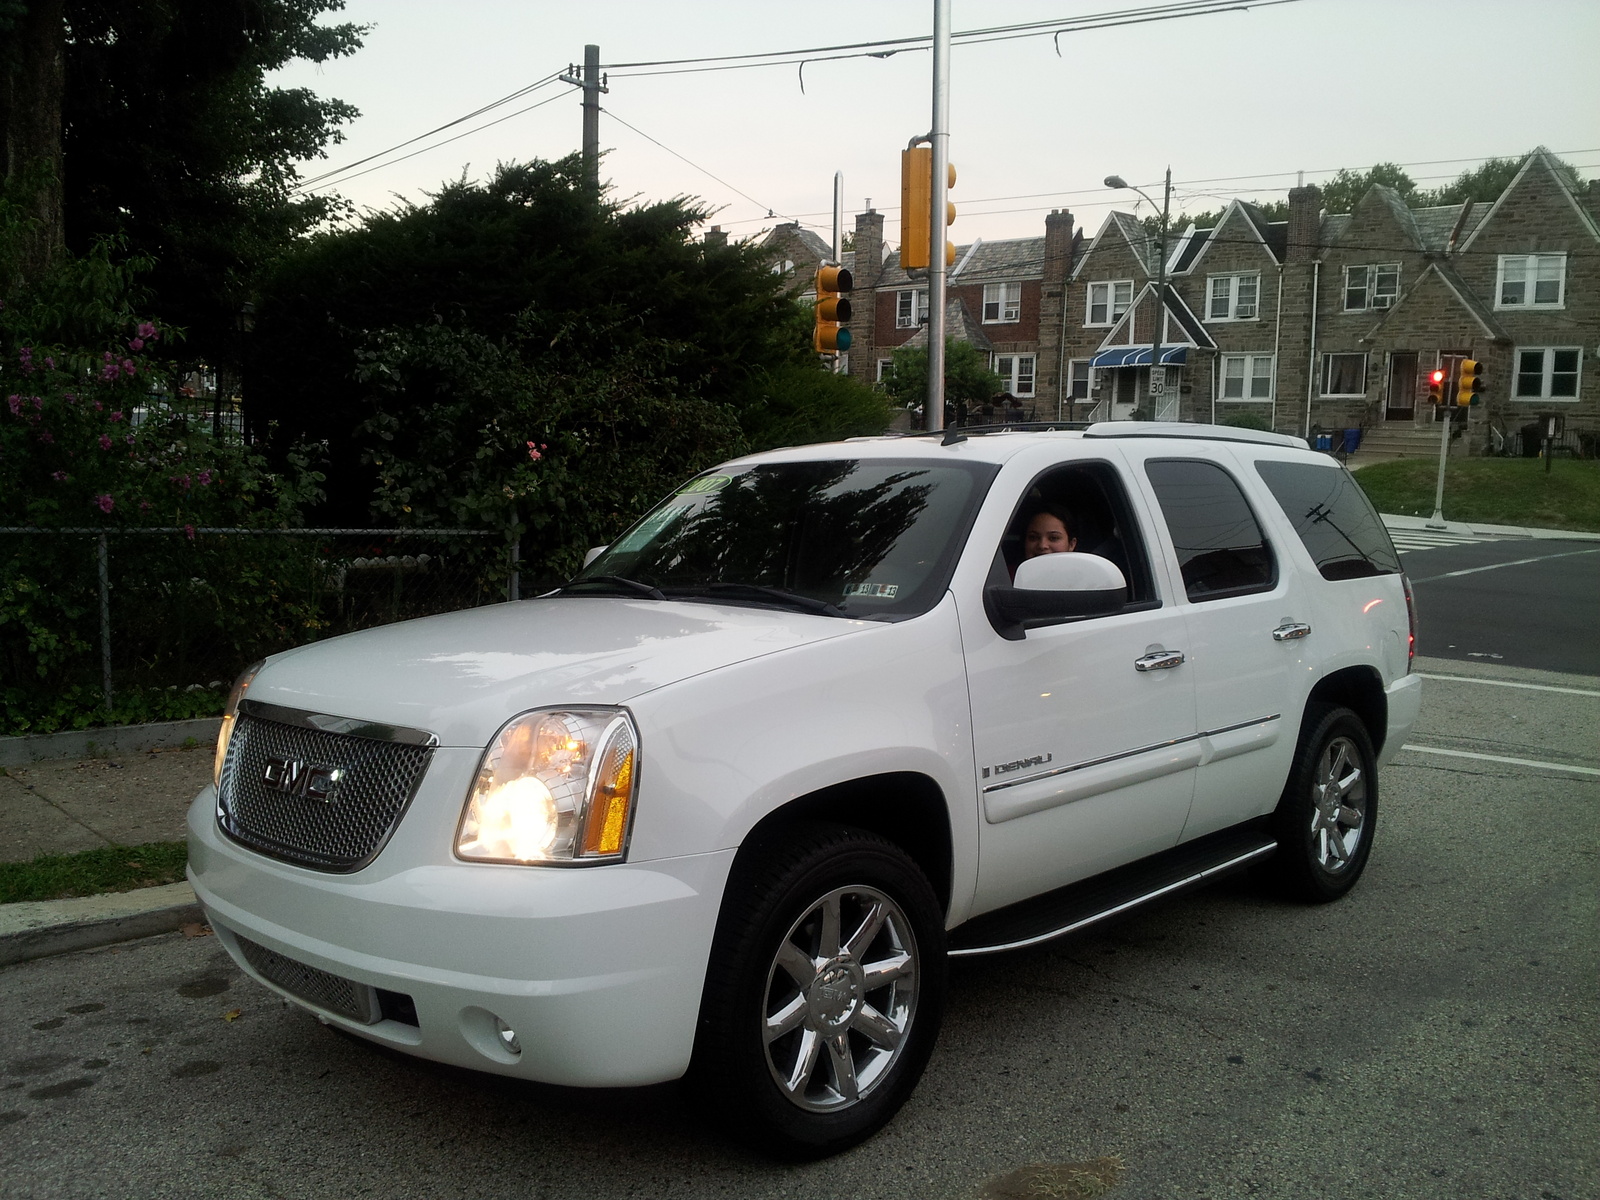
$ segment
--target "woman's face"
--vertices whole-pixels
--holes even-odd
[[[1025,557],[1030,558],[1045,554],[1074,551],[1077,539],[1071,537],[1062,521],[1057,517],[1047,512],[1040,512],[1030,520],[1025,535]]]

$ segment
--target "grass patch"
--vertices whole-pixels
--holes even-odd
[[[1447,461],[1443,510],[1448,520],[1582,531],[1600,531],[1600,462],[1558,458],[1552,460],[1550,474],[1545,474],[1545,462],[1539,459],[1473,458]],[[1354,475],[1381,513],[1431,517],[1437,478],[1437,460],[1419,458],[1377,463],[1361,468]]]
[[[188,851],[184,840],[131,846],[109,846],[67,855],[45,854],[25,862],[0,863],[0,903],[49,900],[122,891],[183,881]]]

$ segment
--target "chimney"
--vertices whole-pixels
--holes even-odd
[[[1072,271],[1072,248],[1074,228],[1074,217],[1068,210],[1053,210],[1047,215],[1046,224],[1043,273],[1045,283],[1064,282]]]
[[[1319,248],[1322,193],[1316,185],[1294,187],[1288,192],[1289,209],[1286,257],[1287,262],[1309,262],[1316,258]]]
[[[712,226],[706,233],[703,240],[707,247],[722,247],[728,244],[728,234],[719,226]]]
[[[883,262],[883,241],[884,217],[869,206],[864,212],[856,214],[854,230],[854,282],[857,289],[876,287],[882,272]]]
[[[860,382],[870,385],[876,381],[877,337],[877,298],[875,289],[882,277],[884,254],[884,216],[871,208],[869,200],[865,211],[857,214],[854,223],[853,286],[851,330],[850,374]]]

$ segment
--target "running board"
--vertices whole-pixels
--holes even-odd
[[[1269,857],[1278,847],[1275,839],[1256,826],[1223,831],[1091,878],[974,918],[949,932],[949,957],[965,957],[1018,949],[1065,936],[1158,899],[1203,885]]]

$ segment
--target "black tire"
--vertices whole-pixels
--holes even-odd
[[[1323,904],[1341,897],[1356,884],[1369,858],[1377,819],[1378,785],[1374,750],[1366,726],[1353,711],[1339,706],[1312,704],[1305,713],[1291,773],[1271,822],[1280,846],[1267,865],[1268,875],[1288,897]]]
[[[689,1082],[710,1116],[741,1139],[776,1157],[804,1161],[837,1153],[867,1138],[889,1120],[911,1094],[929,1058],[942,1020],[947,979],[942,911],[927,878],[903,850],[879,836],[842,826],[795,826],[741,855],[726,891],[710,959]],[[837,930],[830,945],[825,927],[830,910]]]

